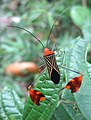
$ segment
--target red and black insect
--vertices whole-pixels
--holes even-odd
[[[44,46],[40,40],[33,34],[29,31],[24,28],[18,26],[8,25],[8,27],[12,27],[21,29],[27,32],[33,36],[38,42],[39,40],[39,42],[42,46],[44,50],[43,56],[47,67],[48,72],[50,79],[54,82],[52,83],[58,84],[60,80],[60,71],[55,58],[55,54],[54,51],[51,50]],[[58,16],[55,21],[49,33],[47,41],[46,46],[48,45],[48,41],[50,37],[50,35],[55,24],[60,17],[61,16]],[[62,15],[67,9],[63,11],[60,15]],[[66,69],[65,67],[61,66],[62,67]],[[79,72],[75,72],[77,73],[79,74]],[[74,72],[76,71],[72,71]]]
[[[43,54],[44,58],[47,68],[50,79],[56,84],[58,84],[60,80],[60,71],[56,62],[55,55],[54,51],[52,51],[45,47],[44,46],[40,40],[29,31],[24,28],[17,26],[9,25],[8,27],[20,28],[21,29],[29,33],[35,38],[37,39],[35,40],[38,40],[43,47],[44,49],[44,53]],[[50,35],[50,34],[49,33],[49,35]],[[48,40],[47,39],[47,41],[48,41]]]
[[[29,85],[28,90],[30,97],[34,104],[38,105],[39,107],[40,103],[41,102],[45,100],[47,99],[45,97],[40,91],[32,89],[31,90],[32,86],[30,86]]]

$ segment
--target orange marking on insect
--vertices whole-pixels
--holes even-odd
[[[45,48],[44,51],[44,56],[45,56],[56,54],[52,51],[51,51],[47,48]]]
[[[79,75],[81,76],[78,76],[70,80],[64,88],[71,89],[71,92],[74,93],[78,91],[82,83],[82,76],[84,75]]]

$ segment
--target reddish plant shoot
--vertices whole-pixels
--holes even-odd
[[[80,76],[75,77],[70,80],[65,87],[61,89],[61,90],[65,88],[71,90],[71,93],[74,93],[78,91],[81,86],[82,82],[82,76],[84,75],[80,75]]]
[[[32,101],[32,102],[38,106],[41,104],[39,103],[43,101],[47,99],[45,97],[40,91],[32,89],[31,90],[32,86],[29,86],[28,89],[29,94]]]

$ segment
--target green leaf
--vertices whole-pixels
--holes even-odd
[[[53,117],[56,118],[54,120],[71,120],[72,119],[71,116],[70,117],[68,110],[67,112],[65,108],[62,103],[61,105],[59,105],[56,109]],[[67,104],[66,107],[68,108]],[[51,119],[52,120],[53,120],[53,118]]]
[[[91,64],[87,63],[88,71],[88,72],[91,80]]]
[[[56,109],[54,114],[53,117],[55,117],[55,120],[67,120],[65,119],[72,120],[86,120],[86,119],[81,112],[76,104],[76,102],[74,98],[74,95],[71,94],[70,91],[66,90],[64,93],[63,97],[61,98],[65,100],[61,103],[59,105]],[[60,103],[62,101],[61,99]],[[52,120],[54,118],[50,119]]]
[[[24,106],[20,99],[17,95],[15,91],[11,89],[7,88],[6,88],[4,89],[3,89],[0,95],[0,119],[3,120],[21,120],[22,116],[22,114],[23,106]]]
[[[79,6],[75,6],[74,7],[73,6],[71,10],[70,14],[71,12],[71,17],[73,21],[76,25],[80,27],[84,26],[84,24],[89,22],[90,24],[91,20],[91,11],[86,7]]]
[[[86,35],[85,33],[84,39],[80,39],[79,41],[71,52],[70,57],[70,63],[71,64],[67,63],[67,66],[74,69],[74,70],[82,72],[83,76],[83,79],[82,84],[80,90],[76,93],[74,94],[74,98],[77,105],[79,109],[83,115],[87,120],[90,119],[91,119],[91,115],[89,111],[91,111],[91,93],[90,95],[91,87],[91,81],[90,77],[88,73],[88,70],[86,62],[86,57],[87,47],[90,42],[91,42],[90,38],[89,34],[90,36],[89,31]],[[67,77],[69,81],[72,77],[72,73],[70,72],[68,73],[67,71]]]
[[[48,120],[51,116],[52,112],[54,112],[55,109],[58,101],[58,97],[57,90],[56,86],[50,81],[51,80],[47,78],[45,84],[43,80],[44,79],[42,76],[40,80],[39,78],[39,81],[37,85],[37,88],[34,88],[42,92],[45,96],[45,97],[51,101],[51,104],[50,102],[46,100],[43,102],[42,102],[40,106],[37,106],[33,104],[29,96],[25,107],[24,112],[23,120],[31,120],[29,119],[36,120],[34,119],[39,120],[46,120],[46,117]]]
[[[39,106],[36,105],[32,102],[30,97],[29,96],[25,106],[23,114],[23,120],[47,120],[45,119],[49,120],[53,114],[55,109],[56,109],[56,108],[58,101],[59,95],[58,97],[58,92],[61,87],[61,82],[60,80],[60,84],[56,85],[51,81],[46,73],[44,73],[43,76],[41,76],[37,83],[36,87],[34,89],[38,90],[43,93],[48,100],[46,100],[40,103],[42,104]],[[60,57],[57,57],[57,61],[59,61],[58,64],[61,64],[61,60]],[[61,72],[62,74],[62,69]]]
[[[74,97],[74,94],[70,93],[72,92],[68,90],[65,90],[62,95],[62,100],[63,98],[64,102],[60,104],[59,105],[56,109],[54,114],[51,120],[54,118],[56,119],[54,120],[67,120],[65,119],[72,120],[86,120],[86,119],[82,113],[79,109],[79,107],[77,105],[76,101]],[[75,47],[79,45],[78,44],[78,43],[77,44],[77,45],[74,46],[74,48],[68,49],[67,49],[65,54],[66,58],[65,57],[66,61],[66,65],[67,67],[72,69],[72,68],[77,71],[80,69],[80,66],[78,66],[74,64],[74,66],[69,65],[74,61],[71,61],[72,53],[75,51]],[[66,78],[67,82],[74,77],[78,75],[76,74],[74,74],[74,73],[67,70],[66,73]],[[80,39],[81,41],[81,38],[77,38],[76,42],[77,42],[79,42]],[[77,56],[80,57],[75,53],[76,58]],[[76,60],[78,61],[77,57]],[[75,69],[74,67],[75,65]],[[74,109],[75,108],[77,109]]]
[[[91,119],[91,113],[90,115],[91,107],[91,76],[90,78],[91,72],[91,64],[87,64],[86,58],[88,57],[86,56],[88,44],[91,42],[91,37],[90,33],[91,33],[90,31],[91,27],[89,26],[83,30],[84,38],[84,39],[79,38],[79,40],[74,47],[75,48],[71,48],[71,50],[67,49],[65,56],[66,56],[66,65],[67,67],[75,70],[78,71],[82,72],[83,76],[84,74],[82,84],[80,89],[77,93],[71,94],[71,91],[65,90],[63,94],[62,95],[62,99],[65,99],[65,103],[68,100],[75,103],[75,108],[76,106],[77,110],[75,110],[73,104],[61,103],[57,108],[55,111],[55,112],[51,120],[53,119],[56,120],[67,120],[65,119],[74,120],[86,120]],[[76,74],[71,73],[73,72],[68,71],[66,71],[66,74],[67,82],[74,77],[78,75]]]

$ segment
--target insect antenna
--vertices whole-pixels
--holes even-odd
[[[40,45],[41,44],[43,48],[45,48],[42,42],[32,33],[26,29],[22,27],[18,26],[10,25],[6,26],[9,27],[18,28],[23,30],[27,32],[33,36],[39,43],[40,41]]]
[[[48,45],[48,41],[50,37],[51,34],[56,22],[57,22],[61,15],[66,12],[69,8],[66,8],[56,19],[53,24],[48,35],[47,41],[46,44],[46,48]]]

